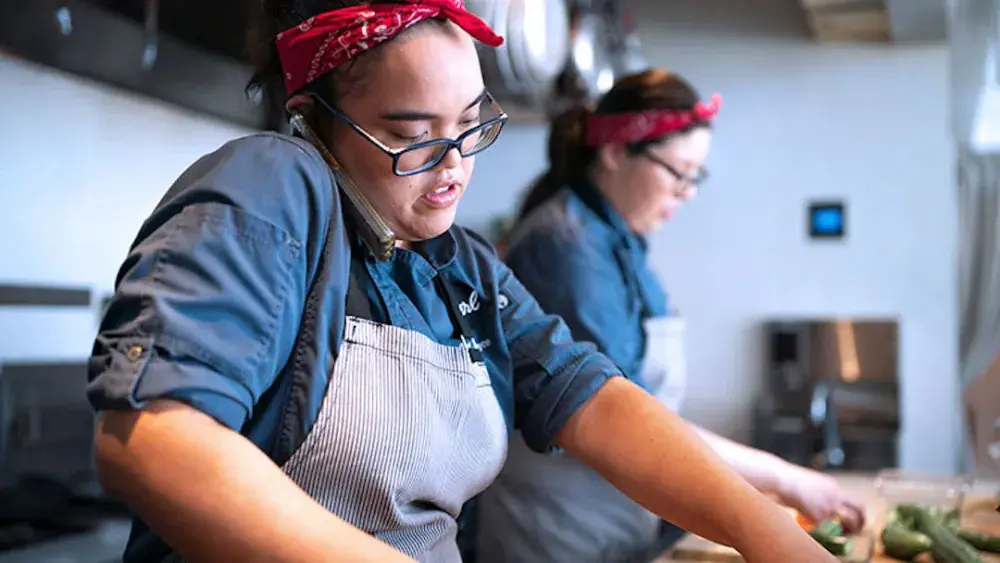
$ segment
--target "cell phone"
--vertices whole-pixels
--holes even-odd
[[[301,113],[293,112],[290,117],[291,126],[318,150],[330,168],[336,184],[346,195],[349,203],[347,207],[355,223],[362,240],[377,259],[384,262],[391,258],[395,248],[396,238],[394,233],[342,167],[308,123]]]

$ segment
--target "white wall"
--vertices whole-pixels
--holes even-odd
[[[761,320],[774,315],[892,315],[901,318],[903,409],[902,464],[909,468],[953,470],[958,451],[957,412],[955,205],[952,184],[952,147],[947,137],[946,55],[943,47],[822,47],[811,44],[796,0],[673,0],[635,3],[649,62],[680,71],[708,94],[716,90],[726,97],[710,164],[714,178],[701,195],[652,241],[653,262],[689,321],[690,400],[689,417],[726,434],[746,439],[751,409],[762,380]],[[138,225],[176,175],[196,157],[243,131],[231,126],[0,57],[0,124],[7,135],[0,157],[0,281],[83,283],[108,288]],[[494,215],[511,211],[520,190],[544,165],[545,130],[540,126],[509,126],[496,147],[479,157],[475,179],[460,210],[460,222],[482,228]],[[24,323],[0,316],[0,355],[87,354],[93,329],[91,318],[76,330],[24,329]],[[805,239],[805,204],[811,197],[842,197],[848,202],[848,240],[842,244],[813,245]]]
[[[174,179],[198,157],[246,130],[174,107],[0,54],[0,129],[4,137],[0,154],[0,283],[79,285],[109,292],[119,267],[139,227]],[[77,312],[21,310],[0,309],[0,358],[84,358],[90,353],[95,327],[95,315]]]
[[[955,467],[960,439],[957,431],[956,204],[952,185],[953,147],[948,137],[947,56],[944,47],[820,46],[811,43],[796,0],[676,0],[635,4],[649,62],[681,72],[707,94],[720,91],[725,99],[710,163],[713,177],[698,198],[652,240],[652,260],[688,320],[690,396],[685,415],[725,434],[747,439],[753,403],[762,383],[763,346],[759,323],[769,316],[898,316],[901,324],[902,417],[901,462],[906,467],[950,472]],[[544,162],[544,131],[525,127],[508,130],[498,146],[480,158],[474,187],[461,218],[480,222],[486,203],[512,200],[509,190],[523,186]],[[806,237],[805,207],[809,199],[842,197],[848,205],[848,237],[845,243],[813,244]]]

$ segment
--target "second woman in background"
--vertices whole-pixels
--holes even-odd
[[[599,102],[593,112],[581,107],[570,110],[553,121],[549,142],[550,169],[531,187],[509,239],[506,262],[547,312],[562,315],[577,340],[592,341],[633,379],[677,412],[684,392],[684,371],[670,351],[674,319],[667,316],[667,296],[647,263],[645,236],[670,219],[680,205],[690,199],[706,177],[703,165],[711,148],[712,124],[722,100],[716,95],[705,103],[683,78],[662,70],[650,70],[621,79]],[[478,563],[529,561],[575,562],[648,561],[683,533],[625,497],[602,477],[568,454],[543,455],[530,451],[519,437],[513,436],[506,465],[494,485],[479,498]],[[851,501],[833,479],[696,427],[701,437],[753,485],[813,519],[840,518],[847,529],[858,529],[863,523],[863,508]]]

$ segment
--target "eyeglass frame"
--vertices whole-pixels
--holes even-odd
[[[662,167],[677,180],[682,183],[682,187],[676,191],[683,194],[686,190],[699,188],[710,178],[710,174],[706,169],[702,167],[695,176],[689,176],[682,173],[673,166],[661,158],[651,153],[647,150],[642,150],[640,154],[654,163]]]
[[[392,169],[395,176],[406,177],[422,173],[431,170],[440,164],[452,149],[457,149],[462,158],[477,155],[493,145],[499,137],[509,117],[489,92],[484,92],[485,98],[496,111],[498,115],[462,133],[456,138],[440,138],[419,142],[400,149],[394,149],[388,146],[355,122],[349,117],[326,101],[323,96],[316,92],[311,92],[307,94],[333,116],[343,121],[356,132],[392,159]],[[400,172],[398,168],[398,163],[401,156],[407,152],[438,145],[444,145],[448,147],[442,151],[440,157],[412,171]],[[493,140],[487,145],[467,154],[462,154],[461,143],[475,132],[484,130],[499,123],[499,127]]]

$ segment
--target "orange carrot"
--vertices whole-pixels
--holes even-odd
[[[796,512],[796,517],[795,517],[797,524],[805,530],[810,531],[814,529],[817,524],[804,515],[800,513]]]

